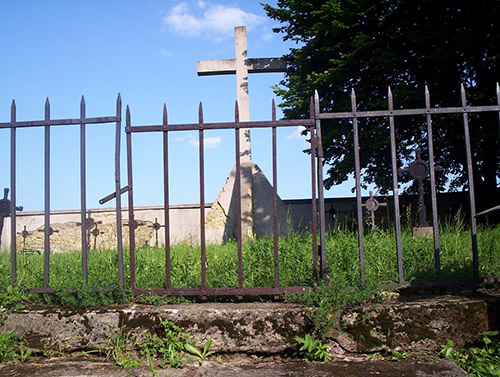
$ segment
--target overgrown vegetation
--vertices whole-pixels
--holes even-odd
[[[298,349],[297,355],[305,358],[311,361],[328,361],[329,358],[328,345],[321,342],[321,340],[315,339],[309,334],[306,334],[304,338],[300,337],[296,337],[295,340],[302,346]]]
[[[147,333],[144,339],[137,342],[135,338],[130,337],[126,332],[123,325],[117,332],[111,331],[106,344],[101,350],[101,353],[105,355],[106,360],[111,360],[116,364],[126,369],[132,368],[142,365],[141,356],[145,358],[153,376],[156,375],[154,361],[157,360],[158,364],[161,368],[179,368],[194,360],[190,357],[194,356],[200,364],[208,357],[215,353],[209,350],[212,340],[207,341],[202,350],[189,343],[190,333],[183,332],[179,326],[172,322],[165,319],[159,319],[163,329],[159,330],[159,334]]]
[[[0,305],[9,306],[17,302],[30,302],[40,304],[81,306],[106,305],[133,301],[154,304],[187,302],[186,298],[167,298],[153,295],[131,297],[129,285],[122,290],[109,291],[95,290],[89,287],[119,286],[116,250],[96,250],[89,253],[89,286],[85,285],[82,278],[80,252],[55,253],[51,255],[50,274],[50,285],[58,291],[54,294],[26,294],[21,288],[43,287],[43,255],[33,254],[18,254],[18,286],[12,287],[10,283],[10,253],[0,253]],[[335,283],[328,287],[320,285],[316,291],[303,299],[307,304],[323,305],[351,305],[373,294],[380,284],[397,281],[395,240],[394,232],[378,230],[367,232],[365,239],[365,267],[366,285],[361,285],[359,277],[358,242],[355,228],[344,224],[329,232],[326,241],[328,274]],[[312,236],[308,233],[302,234],[292,233],[279,238],[279,264],[280,286],[313,286],[312,255]],[[444,278],[448,279],[472,277],[472,255],[470,243],[470,234],[462,221],[456,221],[443,224],[440,230],[441,259]],[[244,286],[273,286],[273,246],[271,238],[260,238],[243,244],[243,276]],[[414,238],[408,229],[402,233],[402,243],[405,280],[433,280],[434,276],[433,241],[429,238]],[[212,287],[237,287],[237,245],[233,240],[221,245],[207,245],[207,286]],[[172,287],[201,287],[200,247],[185,245],[172,245]],[[165,262],[163,249],[139,248],[136,252],[136,278],[138,287],[156,288],[165,286]],[[480,267],[482,276],[500,276],[500,227],[482,226],[478,233]],[[125,270],[127,285],[130,277],[128,252],[124,253]]]
[[[460,350],[456,348],[454,342],[449,339],[446,345],[442,346],[441,356],[451,359],[459,366],[467,372],[469,376],[491,377],[500,376],[500,341],[498,337],[499,331],[489,331],[480,334],[480,346],[471,348],[467,350]]]

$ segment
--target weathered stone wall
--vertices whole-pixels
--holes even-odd
[[[307,310],[302,305],[278,303],[208,303],[206,304],[176,305],[157,307],[135,305],[118,307],[78,309],[66,308],[27,308],[19,309],[9,314],[5,308],[0,312],[0,316],[7,316],[0,332],[16,331],[22,336],[24,344],[37,350],[47,347],[68,351],[97,349],[105,343],[111,331],[117,332],[122,324],[128,334],[139,339],[149,332],[161,332],[160,317],[174,322],[187,332],[192,333],[191,340],[199,348],[208,340],[213,340],[212,350],[220,352],[277,353],[296,348],[295,338],[312,332],[312,324],[308,319]],[[498,330],[499,298],[488,300],[446,296],[408,302],[391,302],[348,309],[341,316],[340,325],[333,329],[330,334],[332,352],[339,354],[347,352],[366,353],[396,350],[400,352],[436,352],[450,338],[459,347],[471,344],[478,339],[480,333],[487,330]]]

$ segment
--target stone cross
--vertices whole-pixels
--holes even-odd
[[[417,180],[419,197],[419,228],[427,227],[428,225],[426,214],[426,208],[424,200],[424,191],[423,180],[426,179],[429,174],[430,169],[428,163],[422,160],[422,156],[421,149],[417,147],[416,152],[416,159],[410,164],[408,168],[398,169],[400,173],[409,172],[413,179]],[[442,171],[442,166],[435,166],[435,171]]]
[[[286,61],[280,58],[248,58],[247,53],[247,48],[246,27],[240,26],[234,28],[235,34],[235,46],[236,54],[235,59],[230,59],[199,61],[197,63],[197,72],[199,76],[213,75],[236,74],[236,83],[237,99],[239,107],[239,121],[249,121],[249,109],[248,76],[249,73],[286,72]],[[240,129],[240,153],[241,163],[251,163],[251,150],[250,133],[249,129]]]
[[[378,201],[374,196],[373,198],[373,192],[369,190],[369,197],[366,201],[362,206],[365,207],[368,212],[370,212],[371,220],[371,230],[375,230],[376,229],[375,220],[375,211],[381,206],[387,206],[387,203],[383,203]]]
[[[155,232],[155,248],[157,248],[159,247],[158,236],[158,231],[163,227],[165,227],[165,225],[162,225],[159,223],[157,218],[155,218],[155,222],[153,224],[148,226],[148,228],[153,228],[153,229]]]

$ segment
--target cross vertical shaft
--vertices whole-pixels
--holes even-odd
[[[247,61],[248,59],[247,46],[246,27],[235,27],[235,46],[236,60],[235,58],[236,72],[237,98],[239,107],[239,116],[241,122],[249,121],[249,102],[248,79],[248,68]],[[240,162],[243,164],[252,162],[251,157],[251,152],[250,129],[240,129]]]

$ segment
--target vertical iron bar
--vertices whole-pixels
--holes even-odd
[[[236,194],[237,198],[236,203],[237,216],[236,214],[237,230],[237,238],[238,260],[238,288],[243,288],[242,247],[242,227],[241,223],[242,219],[241,199],[241,187],[240,164],[240,136],[239,111],[238,100],[235,103],[235,143],[236,165]]]
[[[202,126],[203,124],[203,109],[201,101],[199,107],[199,158],[200,180],[200,237],[201,259],[201,269],[202,289],[206,288],[206,250],[205,227],[205,200],[204,161],[204,138]]]
[[[499,107],[500,105],[500,86],[498,82],[497,81],[496,85],[497,103]],[[498,112],[499,120],[499,142],[500,140],[500,111]]]
[[[49,123],[50,117],[50,103],[47,97],[45,104],[45,119],[46,123],[45,128],[45,155],[44,164],[45,171],[44,200],[44,241],[44,286],[46,289],[49,285],[49,279],[50,247],[50,127]]]
[[[167,109],[166,104],[164,104],[163,111],[163,156],[164,190],[164,217],[165,245],[165,253],[166,263],[165,267],[166,279],[166,288],[169,289],[171,288],[171,271],[170,238],[170,228],[169,205],[169,198],[168,161],[168,131],[167,127],[168,123]]]
[[[121,140],[121,122],[122,104],[121,95],[118,94],[116,106],[116,115],[117,119],[116,123],[115,146],[115,180],[116,202],[116,213],[117,235],[118,268],[121,287],[125,287],[125,281],[123,257],[123,246],[122,223],[122,213],[121,190],[121,167],[120,162]]]
[[[328,280],[326,257],[326,233],[325,214],[323,180],[323,154],[321,130],[321,120],[317,118],[316,121],[317,152],[318,165],[317,163],[318,185],[319,213],[320,227],[320,254],[321,264],[320,272],[322,280]],[[315,91],[315,114],[319,116],[320,112],[319,96],[317,91]]]
[[[11,214],[11,281],[12,285],[15,285],[17,281],[17,235],[16,224],[17,220],[16,215],[16,105],[13,99],[11,106],[11,129],[10,158],[11,162],[10,169],[10,180],[11,202],[11,206],[10,210]]]
[[[131,124],[130,110],[127,104],[126,110],[126,130],[127,152],[127,170],[129,191],[128,192],[128,209],[129,237],[130,268],[131,286],[134,290],[136,286],[135,271],[135,223],[133,207],[133,188],[132,165],[132,142],[130,128]]]
[[[351,97],[351,103],[353,115],[352,121],[353,125],[354,150],[355,170],[356,199],[357,207],[358,235],[359,255],[361,283],[365,283],[364,269],[365,265],[364,256],[364,232],[363,221],[361,189],[360,178],[360,158],[359,151],[360,149],[359,142],[358,121],[355,115],[357,109],[356,98],[354,88],[352,88]]]
[[[318,215],[317,210],[316,187],[316,163],[317,145],[317,141],[315,133],[315,127],[311,126],[310,130],[311,156],[311,177],[312,199],[311,205],[312,210],[311,225],[312,238],[313,256],[313,279],[317,281],[318,275],[318,265],[317,259],[318,255],[317,232],[317,221]],[[314,104],[312,96],[310,99],[310,117],[312,118],[314,115]]]
[[[468,176],[469,196],[470,205],[471,227],[472,259],[473,257],[473,275],[474,279],[479,278],[479,260],[478,255],[477,232],[476,215],[475,200],[474,185],[472,161],[472,155],[470,137],[468,115],[465,111],[463,115],[464,131],[466,151],[467,169]],[[463,109],[466,110],[467,105],[465,89],[463,84],[461,84],[461,98]]]
[[[277,183],[277,137],[276,133],[277,131],[276,127],[274,123],[276,120],[276,109],[274,99],[272,101],[272,120],[273,124],[272,129],[272,158],[273,174],[272,178],[273,182],[273,247],[274,279],[274,286],[276,289],[279,285],[279,277],[278,260],[279,248],[278,225],[278,206]]]
[[[397,156],[395,130],[394,115],[389,116],[391,151],[391,158],[393,181],[393,190],[394,210],[395,222],[396,238],[397,260],[398,280],[401,285],[404,280],[402,255],[401,236],[400,210],[398,188],[398,177]],[[388,108],[392,115],[393,109],[393,98],[391,88],[388,86]]]
[[[82,96],[80,106],[80,157],[81,203],[81,236],[82,258],[82,272],[85,283],[88,284],[88,249],[89,245],[87,243],[86,204],[86,129],[85,118],[86,108],[84,96]],[[117,192],[117,197],[119,196],[119,192]]]
[[[440,259],[439,230],[436,187],[434,155],[432,121],[430,113],[430,94],[427,85],[425,87],[425,101],[428,114],[426,116],[429,158],[431,189],[431,197],[433,229],[434,249],[434,253],[436,276],[438,280],[442,280],[441,264]]]

